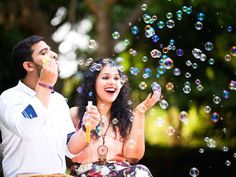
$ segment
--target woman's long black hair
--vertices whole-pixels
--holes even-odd
[[[77,105],[79,109],[78,110],[78,116],[80,119],[79,123],[79,127],[81,127],[82,119],[85,112],[88,101],[92,101],[93,105],[97,105],[97,97],[95,88],[96,80],[96,79],[102,68],[103,67],[107,64],[112,64],[110,65],[116,66],[116,64],[110,59],[101,59],[97,60],[92,64],[90,68],[85,71],[83,80],[83,84],[82,86],[78,88],[78,92]],[[127,84],[128,83],[124,82],[119,94],[118,95],[116,99],[112,104],[111,109],[111,116],[110,122],[114,118],[118,119],[118,124],[111,124],[113,127],[113,129],[115,132],[117,126],[119,129],[120,134],[123,138],[127,135],[129,134],[132,124],[133,115],[131,109],[129,102],[130,100],[130,89]],[[121,79],[123,75],[122,72],[118,69]]]

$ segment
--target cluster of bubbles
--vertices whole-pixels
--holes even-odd
[[[141,75],[142,79],[139,84],[140,90],[146,90],[149,86],[146,80],[152,77],[159,78],[171,69],[174,76],[179,76],[182,74],[180,69],[175,67],[173,52],[176,57],[183,57],[185,53],[184,49],[177,46],[175,39],[170,39],[166,46],[161,43],[162,38],[157,31],[166,29],[170,30],[178,26],[176,21],[180,21],[184,18],[184,14],[188,15],[192,15],[192,6],[183,6],[182,9],[178,10],[174,13],[170,12],[166,13],[166,18],[161,20],[155,15],[150,15],[146,13],[148,8],[147,4],[142,4],[141,9],[144,13],[142,19],[145,25],[144,30],[144,34],[140,34],[143,30],[138,25],[131,25],[130,30],[131,34],[135,37],[143,35],[153,43],[155,44],[160,43],[159,46],[150,50],[149,56],[145,55],[141,57],[141,58],[144,63],[151,59],[156,60],[157,65],[155,70],[148,67],[141,69],[135,66],[131,66],[129,70],[130,74],[136,77],[136,76]],[[194,70],[199,69],[199,62],[207,62],[211,66],[215,64],[215,57],[208,57],[208,53],[213,51],[215,47],[213,41],[206,41],[202,46],[203,49],[199,48],[193,48],[192,51],[193,60],[187,59],[185,63],[187,67]],[[186,80],[182,88],[182,91],[185,95],[189,95],[192,91],[195,84],[196,89],[196,90],[200,92],[204,90],[204,86],[200,79],[196,77],[194,85],[187,80],[192,78],[192,74],[189,70],[188,72],[182,73]],[[222,104],[222,99],[230,99],[230,91],[236,91],[236,81],[232,79],[228,85],[228,89],[224,89],[221,95],[213,95],[212,104],[217,105]],[[194,22],[194,30],[200,31],[204,29],[204,22],[207,16],[202,12],[198,12]],[[211,115],[209,116],[214,124],[220,120],[223,120],[219,112],[215,111],[209,104],[204,107],[204,112]],[[186,125],[189,123],[189,119],[188,112],[181,110],[179,116],[179,121]],[[236,46],[232,46],[229,53],[225,54],[224,59],[227,62],[231,61],[232,57],[236,57]],[[216,142],[213,138],[206,137],[204,140],[208,148],[216,148]],[[173,93],[175,87],[177,88],[173,82],[168,81],[165,85],[166,91],[172,91]],[[168,101],[162,98],[159,103],[160,107],[164,110],[168,109],[169,105]],[[196,177],[199,175],[199,171],[196,167],[192,167],[189,172],[192,177]],[[168,126],[166,133],[170,136],[174,135],[176,131],[174,127]],[[152,90],[160,89],[160,85],[155,81],[149,85],[151,85]],[[131,47],[129,50],[130,55],[137,57],[138,51]],[[159,117],[157,120],[157,126],[162,127],[164,123],[163,118]],[[120,39],[120,34],[116,30],[112,35],[114,40]],[[122,42],[124,47],[128,47],[130,43],[128,39],[124,39]],[[231,33],[234,29],[230,24],[227,28],[227,32]],[[224,162],[228,167],[231,163],[228,159]],[[225,153],[228,149],[225,145],[222,149]],[[199,152],[203,154],[205,150],[201,148]],[[223,128],[223,132],[226,133],[226,128]]]
[[[150,50],[150,57],[145,55],[141,58],[143,62],[147,62],[149,58],[154,59],[158,59],[158,64],[155,72],[150,68],[144,68],[142,72],[139,67],[131,66],[129,71],[131,75],[137,76],[141,73],[143,79],[139,84],[139,88],[142,90],[148,89],[148,85],[146,80],[152,77],[160,78],[161,75],[165,74],[168,70],[172,69],[174,76],[181,76],[181,70],[176,67],[174,69],[174,61],[169,55],[170,51],[175,51],[176,56],[180,57],[184,56],[184,49],[176,47],[176,43],[175,39],[170,39],[168,44],[165,46],[164,44],[160,44],[159,48],[155,48]],[[183,6],[182,9],[178,10],[174,13],[170,12],[166,13],[166,19],[162,20],[158,20],[157,15],[150,15],[146,13],[141,17],[145,25],[144,30],[144,34],[147,39],[151,39],[152,43],[156,43],[161,41],[161,36],[158,35],[158,30],[162,30],[165,28],[170,29],[175,28],[176,24],[176,20],[181,21],[186,13],[188,15],[192,14],[192,6]],[[211,57],[209,59],[206,52],[211,52],[214,48],[214,44],[210,41],[206,41],[203,45],[205,52],[198,48],[192,48],[192,54],[196,61],[188,59],[186,62],[186,66],[194,69],[198,69],[198,65],[197,60],[203,62],[208,61],[209,65],[215,65],[215,59]],[[194,28],[198,31],[204,29],[204,21],[206,17],[205,13],[199,12],[196,16],[194,24]],[[212,111],[210,106],[206,106],[204,110],[206,113],[210,113],[212,122],[216,123],[221,119],[220,114],[216,112],[211,113],[211,111]],[[185,81],[182,89],[183,93],[187,95],[191,93],[193,87],[189,81]],[[136,24],[130,27],[131,34],[134,36],[143,35],[139,33],[142,31]],[[230,61],[232,56],[236,56],[236,46],[233,46],[230,51],[230,53],[225,55],[225,61]],[[195,80],[196,88],[200,93],[204,88],[204,87],[200,79]],[[167,109],[169,106],[168,100],[163,99],[158,103],[162,109]],[[175,84],[172,82],[167,82],[165,86],[167,91],[173,91]],[[217,105],[221,103],[221,96],[213,96],[213,103]],[[230,95],[230,91],[225,89],[223,92],[223,99],[229,99]],[[236,86],[235,81],[232,80],[229,84],[229,90],[235,90]],[[138,51],[130,47],[129,52],[132,56],[137,56]],[[112,35],[113,39],[119,39],[120,37],[119,32],[115,31]],[[191,72],[187,72],[183,74],[186,79],[190,79],[192,76]],[[179,114],[183,115],[180,119],[186,125],[188,118],[184,119],[184,111]],[[148,8],[147,4],[141,4],[141,10],[146,12]],[[127,48],[129,44],[128,39],[124,39],[123,42]],[[228,25],[227,30],[229,32],[233,32],[233,27]],[[155,83],[152,83],[151,85],[152,89]],[[176,18],[174,21],[174,16]]]
[[[177,77],[182,74],[186,79],[181,90],[185,95],[190,95],[195,84],[196,90],[200,92],[204,90],[204,86],[200,79],[196,78],[194,83],[192,84],[187,80],[192,78],[192,73],[189,71],[184,73],[177,67],[175,67],[175,57],[179,58],[184,56],[187,51],[180,47],[177,47],[176,39],[170,38],[166,45],[161,43],[162,39],[158,32],[158,31],[168,29],[166,30],[171,30],[177,27],[177,22],[183,20],[184,15],[191,15],[193,11],[192,6],[184,6],[175,12],[169,12],[165,14],[165,19],[160,19],[155,15],[150,15],[146,12],[148,8],[148,4],[142,4],[141,9],[144,13],[141,20],[145,23],[144,32],[138,25],[130,25],[130,31],[133,36],[136,37],[143,35],[149,40],[157,46],[150,50],[147,55],[140,56],[143,63],[144,63],[150,60],[156,60],[157,65],[154,70],[150,66],[142,69],[133,65],[129,69],[130,74],[136,77],[137,76],[141,75],[142,79],[139,84],[140,90],[146,90],[149,86],[147,80],[152,77],[159,78],[167,72],[172,70],[173,75]],[[212,41],[208,41],[203,44],[203,49],[199,48],[193,48],[192,51],[193,60],[188,59],[184,62],[188,68],[194,70],[199,69],[198,62],[207,62],[211,66],[215,64],[215,59],[207,56],[208,52],[213,51],[215,47]],[[130,56],[138,56],[138,51],[133,48],[128,48],[130,44],[130,39],[121,39],[121,34],[117,31],[112,32],[112,38],[117,41],[120,40],[115,51],[119,53],[126,49],[128,49]],[[213,95],[212,102],[215,105],[219,105],[222,103],[222,99],[230,99],[230,91],[236,91],[236,80],[231,80],[228,84],[228,89],[224,89],[221,95]],[[219,112],[215,111],[209,104],[204,107],[204,112],[210,115],[211,120],[214,124],[223,119]],[[204,12],[197,13],[193,26],[195,30],[200,31],[204,29],[204,20],[207,18]],[[102,65],[98,63],[94,63],[91,67],[92,60],[94,59],[90,58],[86,60],[79,60],[79,65],[90,66],[91,73],[102,70]],[[224,60],[229,63],[232,59],[232,57],[236,57],[236,46],[232,46],[227,54],[224,55]],[[189,123],[189,116],[187,111],[181,110],[179,116],[179,121],[186,125]],[[208,148],[216,148],[216,142],[213,138],[205,137],[204,140]],[[166,91],[173,92],[177,87],[172,81],[167,81],[164,87]],[[169,102],[165,99],[161,98],[159,105],[161,109],[165,110],[169,108]],[[200,173],[196,166],[190,169],[189,174],[193,177],[197,177]],[[166,130],[167,135],[171,136],[175,134],[177,130],[172,126],[168,126]],[[161,90],[161,87],[155,80],[149,85],[153,91],[157,90]],[[92,49],[96,49],[98,45],[95,40],[91,39],[88,44],[88,48]],[[127,144],[128,148],[133,149],[138,143],[132,139]],[[163,127],[164,122],[162,117],[158,117],[156,122],[158,127]],[[231,33],[234,29],[230,24],[227,28],[227,32]],[[127,82],[128,78],[125,74],[121,78],[123,83]],[[83,87],[78,87],[76,92],[83,94]],[[226,146],[222,146],[222,151],[226,152],[230,149]],[[225,165],[230,166],[232,161],[226,159]],[[118,123],[117,118],[113,118],[111,123],[116,124]],[[206,149],[200,148],[198,152],[204,153]],[[87,96],[93,96],[93,92],[89,92]],[[108,59],[104,59],[104,63],[111,61]],[[151,114],[155,114],[155,110],[150,110]],[[224,128],[222,132],[226,133],[226,128]],[[119,68],[122,72],[123,69],[120,65]],[[140,107],[145,111],[146,107]],[[232,156],[236,159],[236,153]],[[128,104],[132,104],[131,99]]]

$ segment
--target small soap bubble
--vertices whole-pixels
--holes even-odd
[[[229,89],[232,90],[236,90],[236,81],[232,80],[231,80],[229,84]]]
[[[119,39],[120,37],[120,33],[117,31],[113,32],[112,35],[113,39]]]
[[[152,36],[152,41],[155,43],[159,41],[159,36],[155,34],[155,35]]]
[[[205,152],[206,151],[202,148],[200,148],[199,150],[199,154],[200,152],[201,154]]]
[[[139,28],[137,26],[133,26],[132,28],[131,26],[131,33],[135,35],[139,33]]]
[[[172,28],[175,26],[175,22],[171,19],[166,22],[166,26],[171,29]]]
[[[204,88],[202,84],[198,84],[200,85],[197,85],[197,89],[198,91],[202,91]]]
[[[151,77],[151,71],[153,71],[149,68],[145,68],[143,72],[143,78],[146,79]]]
[[[200,49],[194,48],[192,51],[193,56],[198,59],[200,59],[200,57],[202,53],[202,51]]]
[[[96,41],[92,39],[90,41],[89,39],[88,47],[92,49],[96,47],[97,45]]]
[[[173,60],[171,58],[167,58],[165,59],[163,64],[166,69],[171,69],[174,65]]]
[[[113,118],[112,120],[112,124],[115,125],[119,122],[117,118]]]
[[[226,166],[230,166],[231,165],[231,161],[227,160],[226,159],[225,164]]]
[[[230,54],[226,54],[224,58],[225,58],[226,61],[230,61],[231,59],[231,55]]]
[[[225,133],[227,133],[227,129],[225,128],[222,129],[223,133],[227,134]]]
[[[146,11],[148,8],[147,3],[146,5],[145,3],[141,5],[141,9],[142,11]]]
[[[183,88],[183,92],[186,94],[189,94],[191,91],[191,87],[187,85],[186,84]]]
[[[167,101],[163,99],[161,100],[160,100],[159,104],[162,109],[167,109],[169,105]]]
[[[230,53],[233,57],[236,57],[236,46],[232,46]]]
[[[191,14],[192,12],[192,7],[191,6],[187,8],[186,12],[187,14]]]
[[[142,81],[141,83],[140,81],[139,87],[141,90],[145,90],[147,87],[147,86],[146,82]]]
[[[183,6],[182,9],[182,11],[186,13],[187,11],[188,6],[187,8],[187,6]]]
[[[127,46],[128,46],[130,42],[129,41],[128,39],[125,39],[123,42],[124,45]]]
[[[157,70],[158,74],[162,74],[161,75],[165,73],[166,71],[166,70],[165,66],[164,66],[161,65],[157,67]]]
[[[148,57],[147,56],[143,56],[142,59],[143,62],[147,62],[148,61]]]
[[[91,92],[88,92],[88,96],[91,97],[93,96],[93,92],[89,91]]]
[[[194,167],[190,169],[189,174],[193,177],[197,177],[198,176],[200,172],[199,171],[196,167]]]
[[[202,22],[198,21],[195,23],[195,28],[196,30],[200,30],[204,27],[203,26]]]
[[[228,152],[229,151],[229,147],[225,146],[223,146],[222,149],[223,152]]]
[[[145,36],[148,38],[150,38],[155,35],[155,31],[153,27],[151,27],[145,30]]]
[[[153,49],[150,53],[150,54],[152,57],[153,58],[160,58],[162,54],[159,50],[155,49]]]
[[[185,78],[190,78],[192,76],[191,73],[187,72],[185,74]]]
[[[128,103],[127,101],[128,105],[132,105],[133,104],[131,100],[128,100]]]
[[[213,43],[211,42],[207,42],[206,44],[205,42],[204,48],[205,46],[205,50],[209,51],[213,50]]]
[[[156,82],[153,82],[151,85],[152,90],[153,92],[156,91],[160,91],[161,90],[161,86]]]
[[[177,17],[181,17],[183,13],[181,12],[183,11],[179,10],[176,12]]]
[[[168,91],[172,91],[174,87],[173,83],[169,82],[166,84],[166,88]]]
[[[201,80],[200,79],[196,79],[195,82],[196,86],[197,85],[201,84]]]
[[[183,49],[177,49],[176,52],[177,56],[183,56],[184,52]]]
[[[169,136],[170,136],[174,135],[176,130],[171,126],[168,126],[167,130],[166,131]]]
[[[130,67],[130,72],[131,74],[136,76],[137,75],[138,75],[140,71],[139,68],[135,67]]]
[[[186,124],[188,123],[188,113],[185,111],[181,111],[180,114],[180,121]]]
[[[208,61],[208,62],[210,65],[214,65],[215,64],[215,60],[212,58],[211,57]]]
[[[211,139],[213,138],[205,137],[204,140],[207,144],[208,147],[211,148],[215,148],[216,147],[216,143],[215,140]]]
[[[169,48],[168,47],[164,47],[162,50],[164,54],[165,54],[169,52]]]
[[[99,63],[95,65],[95,70],[97,71],[101,71],[103,67],[102,68],[102,64]]]
[[[202,12],[201,12],[197,14],[197,20],[200,21],[204,21],[205,17],[205,14]]]
[[[223,96],[226,100],[227,99],[230,97],[230,92],[227,90],[223,90]]]
[[[165,23],[163,21],[159,21],[157,24],[157,28],[159,29],[163,29],[165,27]]]
[[[207,58],[206,54],[202,53],[200,56],[200,59],[203,63]]]
[[[175,40],[174,39],[170,39],[169,44],[173,46],[175,44]]]
[[[159,117],[156,122],[158,127],[162,127],[164,125],[164,121],[163,118]],[[236,156],[236,152],[235,155]],[[236,157],[235,157],[235,158],[236,158]]]
[[[197,63],[193,63],[192,66],[193,69],[197,69],[198,68],[198,64]]]
[[[214,96],[213,101],[215,104],[219,104],[221,102],[221,98],[218,96]]]
[[[175,76],[179,76],[181,73],[180,69],[178,68],[174,68],[173,73]]]
[[[220,119],[220,115],[216,112],[213,113],[211,118],[214,123],[218,122]]]
[[[233,26],[229,25],[228,27],[227,25],[227,32],[231,33],[231,31],[232,33],[234,29]]]
[[[166,15],[167,20],[168,19],[171,19],[173,16],[174,15],[170,12],[169,11]]]
[[[81,94],[83,93],[83,88],[82,87],[78,87],[77,90],[78,93]]]

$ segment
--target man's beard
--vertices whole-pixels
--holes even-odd
[[[35,63],[36,70],[37,72],[37,76],[40,77],[41,71],[43,67],[42,66]],[[60,73],[59,67],[58,70],[58,77]]]
[[[43,67],[35,63],[36,70],[37,72],[37,76],[40,77],[41,71]]]

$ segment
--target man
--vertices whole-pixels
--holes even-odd
[[[2,166],[5,177],[15,177],[20,174],[35,173],[46,174],[65,173],[66,168],[65,157],[66,153],[70,154],[67,150],[67,141],[71,135],[75,130],[70,117],[69,108],[63,96],[53,90],[53,87],[57,80],[59,68],[57,60],[57,54],[51,50],[49,46],[44,42],[42,37],[33,35],[27,38],[15,45],[12,52],[12,57],[15,68],[20,80],[16,86],[3,92],[0,97],[0,124],[2,136],[3,156]]]

